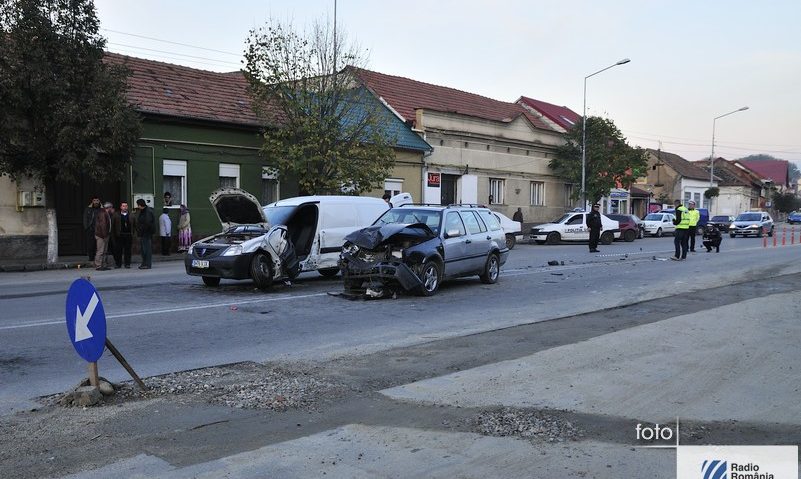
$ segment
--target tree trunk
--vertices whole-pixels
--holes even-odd
[[[47,208],[46,213],[48,228],[47,259],[47,263],[51,264],[56,262],[58,258],[58,235],[56,209],[52,208]]]

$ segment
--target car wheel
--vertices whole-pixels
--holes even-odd
[[[505,235],[506,241],[506,245],[509,250],[513,249],[516,244],[516,239],[515,235],[511,234],[507,234]]]
[[[318,272],[321,276],[328,278],[331,278],[336,276],[339,272],[339,268],[325,268],[323,269],[319,269]]]
[[[653,235],[656,237],[662,237],[663,233],[661,228],[658,228],[655,234]]]
[[[614,240],[614,234],[608,231],[601,234],[599,239],[601,244],[606,245],[611,245]]]
[[[257,288],[262,289],[267,289],[271,287],[272,283],[272,271],[270,257],[264,253],[257,253],[254,257],[251,263],[250,270],[251,276]]]
[[[559,243],[561,239],[560,233],[556,232],[552,232],[547,235],[546,239],[546,243],[550,245],[554,245]]]
[[[626,230],[624,233],[624,241],[629,242],[633,242],[636,238],[637,240],[637,234],[638,233],[633,230]]]
[[[219,286],[220,282],[221,279],[219,277],[203,276],[202,275],[202,280],[205,285],[211,287],[215,287]]]
[[[487,259],[483,273],[479,276],[482,283],[489,284],[493,284],[497,282],[499,276],[500,268],[500,264],[498,254],[492,253]]]
[[[423,284],[420,293],[423,296],[432,296],[438,291],[442,278],[442,268],[437,261],[429,261],[420,266],[420,275],[419,277]]]

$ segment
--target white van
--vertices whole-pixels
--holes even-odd
[[[339,255],[345,236],[352,232],[370,225],[390,207],[385,201],[378,198],[350,196],[307,196],[284,199],[262,207],[256,198],[243,190],[235,188],[224,188],[213,192],[209,199],[218,215],[223,229],[222,233],[200,240],[191,246],[185,259],[186,274],[202,277],[204,283],[209,286],[217,286],[221,279],[252,279],[260,289],[268,288],[274,281],[295,278],[300,272],[317,270],[323,276],[337,275]],[[394,206],[411,203],[411,195],[403,193],[390,199]]]

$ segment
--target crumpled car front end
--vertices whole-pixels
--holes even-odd
[[[393,288],[398,286],[407,291],[419,291],[425,287],[420,277],[421,266],[425,260],[433,255],[441,255],[442,245],[438,236],[426,224],[389,224],[381,226],[372,226],[355,232],[347,236],[340,257],[340,265],[345,289],[363,291],[370,297],[382,297],[390,294]]]

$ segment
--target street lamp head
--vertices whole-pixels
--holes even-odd
[[[738,111],[744,111],[749,109],[748,105],[743,107],[737,110]]]
[[[622,65],[630,62],[631,60],[627,58],[624,58],[616,63],[616,65]]]

